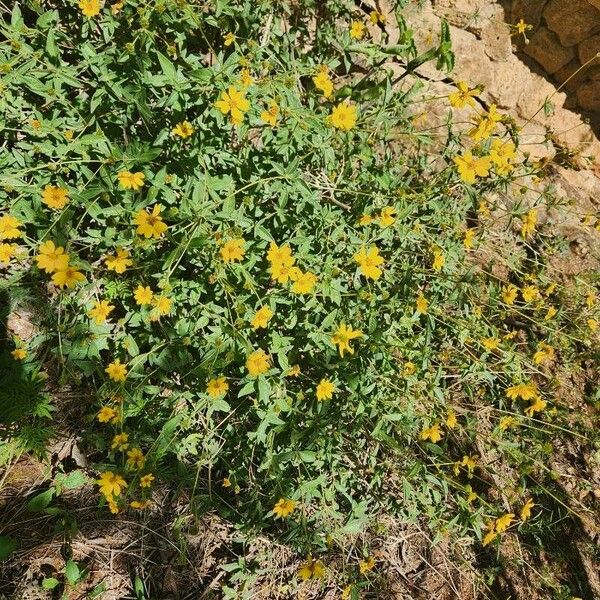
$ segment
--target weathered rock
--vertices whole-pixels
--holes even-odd
[[[576,59],[557,71],[554,76],[557,81],[563,85],[566,81],[565,90],[574,91],[584,81],[590,77],[591,66],[581,69],[581,63]]]
[[[577,99],[579,104],[584,110],[593,111],[600,111],[600,80],[590,80],[580,86],[577,91]]]
[[[509,35],[507,37],[507,26],[504,22],[496,20],[491,20],[481,31],[481,38],[484,43],[486,54],[493,60],[500,61],[507,60],[512,54],[512,46]]]
[[[531,38],[530,43],[524,48],[524,52],[538,62],[548,74],[553,74],[571,62],[575,57],[575,51],[573,47],[565,48],[560,42],[556,34],[545,27],[541,27],[535,31]]]
[[[596,54],[600,52],[600,34],[591,37],[581,42],[578,47],[578,52],[579,58],[582,64],[586,63],[588,61],[593,58]],[[600,57],[594,64],[600,65]]]
[[[546,0],[514,0],[511,11],[511,19],[512,23],[517,23],[521,18],[526,23],[536,27],[540,24],[544,8],[546,4]]]
[[[558,34],[561,44],[568,47],[575,45],[594,34],[600,31],[600,10],[591,5],[587,0],[550,0],[544,10],[543,15],[549,28]]]

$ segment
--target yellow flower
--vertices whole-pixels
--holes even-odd
[[[544,318],[545,321],[551,320],[557,313],[557,309],[555,307],[551,306],[548,309]]]
[[[241,72],[240,82],[241,82],[242,87],[246,88],[253,84],[254,80],[248,68],[243,68]]]
[[[279,283],[286,284],[288,280],[292,278],[292,275],[297,275],[296,268],[287,265],[283,263],[272,263],[270,267],[270,272],[273,279]]]
[[[168,315],[171,311],[172,305],[172,299],[165,295],[155,295],[152,301],[152,304],[154,308],[150,317],[150,321],[155,321],[159,320],[160,316]]]
[[[268,110],[262,112],[260,116],[261,120],[267,123],[272,127],[276,125],[279,112],[279,108],[276,102],[272,101],[270,105]]]
[[[432,268],[436,271],[440,271],[443,267],[445,263],[445,257],[441,250],[437,249],[434,252],[434,259],[432,264]]]
[[[231,121],[234,125],[238,125],[242,123],[245,112],[249,110],[250,106],[250,102],[245,97],[245,90],[240,90],[233,86],[230,86],[227,91],[223,91],[219,100],[215,102],[215,106],[219,111],[225,115],[230,114]]]
[[[133,261],[128,257],[130,256],[129,251],[117,246],[115,254],[110,254],[105,257],[105,264],[108,270],[111,270],[119,274],[124,273],[128,267],[132,265]]]
[[[386,228],[392,225],[396,220],[394,215],[396,214],[396,210],[393,206],[389,206],[382,209],[378,218],[379,224],[382,228]]]
[[[0,240],[6,240],[15,239],[21,237],[22,233],[19,229],[22,225],[21,221],[9,214],[5,214],[0,217]]]
[[[347,600],[351,597],[352,591],[352,585],[347,585],[343,590],[341,596],[341,600]]]
[[[419,314],[427,314],[429,305],[429,303],[422,293],[421,292],[417,298],[416,305],[416,309]]]
[[[386,20],[386,16],[381,13],[375,10],[374,10],[370,12],[369,17],[370,20],[373,25],[377,25],[377,23],[385,24]]]
[[[55,245],[52,241],[49,240],[40,244],[36,258],[38,267],[48,273],[53,273],[59,270],[63,270],[67,268],[69,261],[69,257],[65,252],[63,247]]]
[[[468,134],[475,142],[480,142],[486,140],[492,135],[496,128],[496,124],[501,121],[503,117],[496,111],[496,105],[492,104],[488,112],[479,115],[474,125],[474,128],[469,131]]]
[[[354,256],[354,260],[358,263],[361,273],[366,277],[375,280],[379,279],[383,271],[378,266],[384,264],[384,259],[379,254],[379,249],[373,245],[367,251],[364,247]]]
[[[520,514],[521,521],[525,522],[526,521],[531,517],[531,511],[532,509],[535,505],[532,499],[530,498],[521,509]]]
[[[474,228],[468,228],[464,233],[463,244],[466,249],[472,249],[474,245],[474,240],[476,232]]]
[[[587,324],[591,332],[594,333],[596,332],[599,326],[598,320],[591,318],[587,320]]]
[[[301,374],[301,370],[300,366],[297,364],[289,368],[285,375],[287,377],[296,377],[300,375]]]
[[[27,351],[25,349],[21,348],[15,348],[11,353],[11,354],[15,360],[23,360],[25,359],[27,355]]]
[[[490,152],[490,158],[495,167],[498,174],[504,176],[509,174],[514,168],[512,161],[514,160],[516,152],[516,147],[512,141],[508,140],[503,141],[496,138],[492,143],[492,146]]]
[[[298,294],[308,294],[312,292],[317,282],[317,276],[311,272],[307,271],[308,272],[301,273],[294,277],[294,272],[290,276],[294,279],[294,283],[292,287],[292,292]]]
[[[457,426],[457,419],[456,415],[453,410],[449,410],[447,415],[445,423],[448,428],[453,429]]]
[[[476,103],[474,99],[481,91],[478,87],[470,89],[467,83],[463,81],[454,83],[458,91],[449,94],[448,98],[451,106],[457,108],[463,108],[467,105],[475,107]]]
[[[231,45],[235,42],[236,37],[232,32],[228,32],[224,37],[223,45],[227,47]]]
[[[229,240],[221,247],[220,252],[222,258],[225,263],[228,263],[242,260],[245,252],[244,247],[245,241],[241,238],[236,238],[238,239]]]
[[[132,189],[136,191],[142,188],[144,184],[145,178],[144,173],[140,172],[133,173],[128,171],[122,171],[118,173],[117,177],[121,186],[125,189]]]
[[[96,16],[100,13],[101,7],[100,0],[80,0],[78,5],[81,11],[84,15],[88,17],[92,17]]]
[[[298,574],[300,578],[304,581],[311,579],[320,579],[324,576],[325,572],[325,568],[322,562],[316,559],[313,559],[309,556],[299,569]]]
[[[513,522],[515,517],[514,513],[508,513],[496,519],[495,526],[495,531],[498,533],[503,533]]]
[[[172,130],[172,134],[179,137],[183,139],[190,137],[194,134],[195,130],[191,123],[186,120],[178,123]]]
[[[251,353],[247,358],[246,363],[246,367],[250,376],[255,377],[265,373],[269,370],[269,357],[261,348]]]
[[[370,215],[365,213],[366,214],[362,214],[357,223],[360,226],[367,226],[371,224],[375,219],[374,217]]]
[[[137,304],[141,306],[148,305],[152,303],[154,295],[153,292],[149,286],[145,287],[141,285],[138,285],[134,292],[134,298]]]
[[[505,393],[508,398],[513,400],[520,399],[527,401],[532,400],[539,396],[539,393],[536,384],[532,382],[527,383],[521,383],[510,387],[506,389]]]
[[[314,75],[312,79],[314,84],[316,88],[322,91],[325,98],[329,98],[333,92],[333,84],[329,76],[327,67],[323,65],[319,70],[316,75]]]
[[[69,199],[67,189],[51,185],[46,185],[42,193],[42,202],[53,209],[62,209],[67,203]]]
[[[120,451],[124,451],[128,448],[129,444],[128,445],[129,434],[125,433],[121,433],[114,436],[111,445],[112,450],[116,449]]]
[[[168,228],[166,224],[164,223],[160,214],[162,207],[161,205],[155,205],[151,213],[141,210],[137,212],[134,221],[137,226],[136,233],[147,238],[160,238],[162,234],[166,232]]]
[[[113,16],[117,16],[122,9],[124,5],[124,1],[118,1],[111,5],[111,11]]]
[[[526,239],[530,237],[534,233],[537,222],[537,213],[536,209],[531,209],[525,216],[522,221],[521,232],[521,236]]]
[[[533,25],[528,24],[521,18],[518,23],[517,23],[511,27],[514,27],[514,32],[510,35],[515,35],[520,34],[525,35],[527,31],[533,29]]]
[[[94,307],[89,311],[88,315],[93,318],[96,324],[100,324],[106,321],[110,313],[115,307],[106,300],[102,300],[95,303]]]
[[[547,406],[547,402],[541,399],[538,395],[534,400],[533,404],[526,408],[524,412],[528,417],[532,418],[536,412],[540,412],[544,410]]]
[[[365,574],[370,571],[375,567],[376,563],[376,562],[375,558],[371,556],[367,559],[359,562],[359,569],[360,573],[364,575]]]
[[[416,371],[417,369],[416,365],[412,362],[409,361],[404,364],[402,375],[406,377],[412,376]]]
[[[486,546],[496,539],[498,535],[493,526],[492,524],[492,527],[484,537],[482,541],[482,546]]]
[[[117,412],[114,408],[107,406],[103,406],[100,410],[97,415],[97,420],[101,423],[106,423],[110,422],[117,417]]]
[[[116,359],[108,365],[105,369],[105,371],[108,375],[110,379],[116,382],[122,382],[126,380],[127,374],[127,369],[125,365],[120,362],[120,359]]]
[[[589,291],[586,297],[586,303],[587,307],[591,309],[595,305],[597,300],[595,291]]]
[[[278,246],[275,242],[271,242],[267,254],[267,260],[272,264],[282,264],[289,267],[293,266],[295,259],[292,254],[292,250],[288,244],[284,244],[283,246]]]
[[[224,488],[228,488],[232,486],[232,483],[230,479],[228,478],[224,478],[222,483],[222,487]]]
[[[466,500],[469,504],[473,502],[473,501],[477,499],[477,495],[473,490],[471,485],[466,485],[464,489],[467,494],[467,496]]]
[[[348,102],[342,102],[334,107],[330,116],[330,121],[333,126],[339,129],[342,129],[347,131],[351,129],[355,126],[357,119],[357,110],[355,105]]]
[[[126,487],[126,481],[120,476],[110,471],[106,471],[101,474],[100,479],[96,481],[99,487],[100,491],[106,498],[110,498],[114,496],[118,496],[121,494],[122,488]]]
[[[144,467],[146,458],[142,452],[139,448],[133,448],[127,452],[127,465],[129,468],[141,470]]]
[[[529,303],[541,299],[541,295],[538,288],[532,285],[529,285],[522,288],[521,292],[524,302]]]
[[[297,504],[294,500],[282,498],[274,505],[273,512],[277,518],[286,518],[293,513]]]
[[[349,343],[354,339],[359,338],[363,335],[361,330],[354,330],[351,326],[347,327],[344,323],[341,323],[336,332],[332,335],[331,339],[334,344],[337,345],[341,357],[343,358],[344,352],[346,351],[350,354],[354,354],[354,350]]]
[[[335,386],[330,380],[323,378],[319,383],[316,388],[316,396],[318,401],[328,400],[332,399],[335,391]]]
[[[271,310],[269,306],[262,306],[254,315],[251,321],[252,329],[266,328],[269,322],[273,315],[273,311]]]
[[[207,385],[207,390],[208,395],[212,398],[217,398],[223,395],[228,391],[229,387],[225,377],[221,376],[210,380]]]
[[[503,287],[502,290],[502,298],[505,304],[509,305],[509,306],[513,305],[516,299],[518,291],[517,287],[511,284]]]
[[[438,423],[431,426],[432,427],[424,428],[421,432],[420,439],[424,441],[429,439],[431,442],[436,443],[442,439],[443,434]]]
[[[512,416],[505,416],[500,419],[499,426],[500,431],[505,431],[511,427],[517,424],[518,422],[516,418]]]
[[[351,21],[350,30],[350,38],[357,40],[361,40],[364,36],[366,29],[365,24],[360,21]]]
[[[464,455],[462,459],[455,467],[466,467],[470,478],[476,466],[476,457]],[[458,469],[455,468],[455,473],[458,474]]]
[[[147,499],[140,501],[135,500],[130,502],[130,507],[136,509],[141,510],[145,509],[149,507],[151,503],[151,500]]]
[[[8,265],[10,261],[15,254],[17,248],[17,244],[0,243],[0,265]]]
[[[151,487],[152,483],[155,479],[154,475],[150,473],[143,475],[140,479],[140,487],[142,488],[146,488]]]
[[[459,175],[463,181],[469,184],[474,184],[477,177],[488,177],[491,164],[491,159],[488,157],[474,157],[470,151],[466,151],[462,156],[457,156],[453,159],[457,167]]]
[[[76,268],[69,265],[63,266],[61,265],[54,273],[52,277],[52,282],[57,286],[61,288],[67,287],[68,288],[73,288],[78,282],[85,281],[85,276],[79,271]]]
[[[498,348],[501,340],[496,337],[491,337],[489,338],[485,338],[482,340],[482,344],[488,351],[492,351]]]
[[[554,360],[555,354],[554,348],[544,342],[540,342],[538,345],[538,348],[533,357],[533,362],[538,365],[542,364],[546,362]]]

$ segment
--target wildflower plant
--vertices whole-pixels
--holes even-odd
[[[47,352],[69,378],[92,390],[84,410],[91,425],[83,433],[89,452],[105,457],[96,465],[98,491],[112,513],[150,508],[153,486],[178,480],[206,503],[211,498],[224,515],[282,535],[305,559],[299,567],[300,580],[321,579],[326,571],[327,536],[338,542],[368,526],[381,510],[413,522],[427,513],[433,529],[443,522],[486,545],[497,542],[518,521],[534,520],[537,504],[525,491],[505,517],[483,491],[473,492],[471,479],[480,467],[471,449],[476,430],[469,403],[480,394],[494,411],[495,425],[488,435],[504,439],[519,420],[542,419],[553,402],[545,371],[560,352],[553,337],[555,314],[545,321],[554,296],[541,293],[543,275],[533,256],[504,281],[476,269],[470,257],[486,230],[480,199],[511,186],[511,178],[534,173],[496,107],[473,109],[473,126],[463,136],[448,124],[448,142],[437,157],[426,154],[432,138],[415,128],[410,105],[420,90],[419,79],[398,89],[392,72],[379,67],[384,52],[370,37],[368,23],[339,4],[308,50],[297,51],[309,34],[306,18],[290,29],[282,26],[295,3],[207,2],[205,14],[186,1],[100,3],[88,0],[47,10],[32,2],[16,4],[3,28],[0,120],[8,149],[0,158],[0,265],[3,289],[21,290],[46,304],[39,319],[43,334],[28,361]],[[390,51],[412,72],[427,59],[452,67],[446,27],[439,47],[418,56],[398,5],[401,42]],[[509,339],[515,313],[537,321],[543,340],[530,330],[530,343]],[[447,107],[473,107],[481,88],[459,81]],[[537,232],[536,212],[522,211],[521,244],[531,243]],[[351,65],[359,58],[371,68],[368,82],[354,76]],[[361,576],[378,567],[374,557],[361,561]],[[399,131],[419,143],[408,149],[397,142]],[[215,475],[224,484],[218,492],[209,486]],[[369,26],[386,21],[378,12]],[[540,280],[526,280],[528,267]],[[303,2],[309,14],[317,3]]]

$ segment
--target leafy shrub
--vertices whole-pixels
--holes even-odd
[[[374,42],[344,3],[215,1],[200,6],[183,0],[149,3],[130,0],[101,8],[92,0],[78,4],[58,2],[46,10],[33,2],[15,4],[0,53],[2,126],[6,150],[0,159],[5,271],[2,287],[47,299],[38,316],[43,331],[24,362],[50,354],[65,378],[95,391],[87,405],[84,432],[89,453],[98,457],[99,487],[112,512],[148,507],[155,479],[192,488],[195,510],[217,509],[236,522],[269,530],[303,553],[316,556],[347,535],[360,532],[381,510],[415,521],[425,514],[437,535],[472,533],[489,544],[508,528],[530,496],[522,489],[513,515],[484,500],[485,488],[473,480],[479,431],[472,401],[482,398],[495,410],[489,434],[501,444],[513,426],[544,411],[542,364],[554,360],[554,313],[547,320],[552,294],[532,246],[508,282],[491,277],[469,260],[490,210],[484,199],[520,176],[538,173],[527,159],[516,161],[517,134],[494,107],[480,115],[467,139],[448,123],[446,144],[433,154],[433,137],[417,128],[412,108],[422,84],[412,73],[427,61],[436,60],[438,68],[452,68],[447,27],[442,32],[442,44],[420,57],[397,9],[401,40],[392,48]],[[516,208],[525,241],[536,235],[536,212]],[[460,84],[450,101],[455,107],[472,104],[479,91]],[[320,576],[320,566],[310,557],[299,573],[304,578]],[[390,61],[405,66],[400,81],[384,65]],[[515,339],[517,326],[528,330],[526,341]]]

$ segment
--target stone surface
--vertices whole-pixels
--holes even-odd
[[[547,73],[551,74],[555,73],[568,64],[575,58],[576,54],[573,47],[566,48],[561,44],[557,35],[552,31],[544,27],[539,27],[531,37],[530,42],[524,49],[525,53],[541,65]]]
[[[485,40],[472,33],[468,24],[463,28],[450,26],[453,49],[456,55],[456,66],[450,78],[456,81],[464,80],[472,86],[483,86],[484,90],[480,97],[485,107],[494,103],[521,128],[521,151],[530,155],[533,160],[550,159],[558,153],[562,155],[567,149],[573,163],[583,168],[600,168],[600,145],[591,128],[580,115],[564,108],[568,101],[576,105],[577,97],[575,90],[560,90],[547,78],[537,74],[516,54],[503,51],[487,52]],[[409,26],[415,28],[415,38],[419,52],[427,50],[437,39],[441,20],[430,0],[424,0],[421,7],[416,2],[409,4],[404,14]],[[552,66],[560,65],[558,76],[564,81],[578,68],[576,46],[566,49],[562,48],[556,35],[546,29],[540,35],[549,37],[564,55],[560,61],[555,60]],[[435,70],[433,65],[424,66],[424,73],[432,82],[431,97],[447,96],[451,89],[447,85],[448,75]],[[428,126],[442,121],[448,101],[442,98],[440,106],[431,107],[431,115],[427,117],[428,108],[419,108]],[[496,29],[492,23],[487,24],[500,37],[499,46],[505,49],[511,40],[509,27]],[[595,73],[595,67],[589,67],[581,84],[587,83]],[[473,118],[456,114],[458,122],[468,122]],[[444,0],[444,11],[449,10],[453,2]],[[541,109],[545,105],[550,108],[548,115]],[[547,44],[541,47],[545,51],[549,48]]]
[[[568,64],[557,71],[554,75],[555,79],[562,85],[566,82],[565,89],[572,91],[576,91],[577,87],[584,81],[590,77],[591,66],[580,70],[581,64],[576,58]]]
[[[600,10],[591,5],[587,0],[550,0],[545,7],[543,14],[548,27],[558,35],[562,45],[567,47],[575,45],[594,34],[600,31]]]
[[[480,35],[483,42],[486,54],[493,60],[499,61],[508,59],[512,54],[512,46],[510,38],[506,34],[507,30],[507,26],[504,22],[497,20],[492,20],[482,29]]]
[[[583,64],[594,57],[600,50],[600,34],[597,34],[581,42],[578,47],[578,52],[580,62]],[[600,65],[600,57],[594,64]]]
[[[579,104],[584,110],[593,111],[600,111],[600,80],[592,80],[584,83],[577,89],[577,99]]]
[[[536,27],[540,24],[544,8],[546,4],[546,0],[514,0],[511,11],[511,19],[512,23],[518,23],[522,19],[528,24]]]

